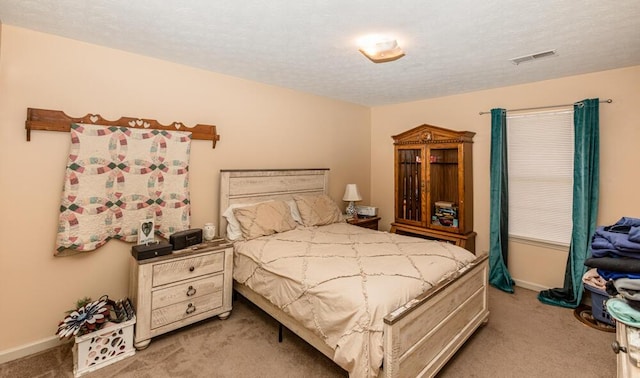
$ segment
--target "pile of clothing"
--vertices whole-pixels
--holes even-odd
[[[591,257],[585,260],[585,265],[590,268],[583,277],[584,283],[605,291],[614,298],[609,299],[606,304],[609,314],[617,320],[636,327],[640,327],[640,218],[623,217],[618,222],[609,226],[597,227],[592,239],[591,248]]]

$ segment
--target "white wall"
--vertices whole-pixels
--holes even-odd
[[[0,221],[0,304],[0,358],[28,344],[51,340],[66,311],[74,307],[77,299],[87,296],[96,299],[105,293],[117,300],[127,295],[130,244],[114,240],[96,251],[70,257],[53,257],[61,192],[69,145],[69,133],[39,131],[33,132],[31,142],[26,142],[24,124],[28,107],[61,110],[74,117],[97,113],[109,120],[123,116],[156,119],[165,125],[178,120],[188,126],[200,123],[217,125],[221,139],[213,150],[209,141],[193,141],[190,165],[190,185],[192,209],[192,227],[202,227],[204,223],[218,220],[219,170],[243,168],[331,168],[330,194],[340,205],[345,183],[358,183],[366,202],[369,198],[370,168],[370,108],[257,83],[11,26],[3,24],[0,46],[0,195],[4,202]]]
[[[388,228],[393,219],[393,143],[391,136],[425,123],[456,130],[474,131],[474,228],[477,233],[476,246],[477,253],[487,253],[489,245],[489,200],[490,116],[478,114],[496,107],[511,109],[571,103],[587,98],[613,99],[613,104],[600,104],[600,195],[598,225],[612,224],[623,216],[640,217],[640,202],[637,197],[637,190],[640,186],[640,176],[635,173],[640,165],[640,128],[637,123],[640,118],[640,66],[626,68],[539,82],[394,105],[376,107],[372,109],[372,144],[371,153],[372,177],[371,182],[373,203],[380,207],[382,217],[381,226]],[[567,251],[552,249],[510,242],[509,269],[515,281],[532,288],[562,287]]]

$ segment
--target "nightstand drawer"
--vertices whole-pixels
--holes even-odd
[[[154,329],[172,323],[177,322],[190,317],[198,315],[205,312],[210,311],[222,306],[223,302],[223,294],[221,290],[212,294],[207,295],[160,308],[152,311],[151,320],[151,328]]]
[[[196,298],[223,290],[223,274],[218,274],[216,275],[190,281],[177,285],[157,290],[152,293],[152,309],[156,309],[187,300]]]
[[[346,220],[350,224],[365,228],[373,229],[374,230],[378,230],[378,223],[381,218],[376,216],[377,217],[369,217],[351,218]]]
[[[169,283],[222,271],[224,267],[224,252],[216,253],[171,261],[166,263],[158,264],[153,267],[153,287],[160,286]]]

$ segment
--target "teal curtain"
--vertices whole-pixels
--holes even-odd
[[[565,273],[563,288],[558,288],[546,290],[539,293],[538,298],[542,303],[570,308],[575,308],[580,304],[583,292],[582,277],[586,270],[584,263],[590,254],[591,239],[596,227],[596,222],[599,192],[599,98],[584,100],[574,105],[574,129],[575,133],[574,150],[574,175],[573,204],[572,215],[573,227],[569,252]]]
[[[514,283],[508,271],[507,265],[508,257],[508,181],[507,146],[506,110],[498,108],[491,110],[492,121],[491,128],[490,184],[490,238],[489,261],[489,281],[491,285],[506,292],[513,293],[513,287]]]

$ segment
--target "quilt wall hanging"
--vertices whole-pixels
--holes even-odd
[[[190,228],[189,161],[192,132],[134,128],[78,123],[73,123],[70,127],[71,144],[65,176],[60,211],[55,254],[59,256],[94,250],[113,238],[135,243],[142,220],[154,219],[155,234],[168,238],[171,233]]]

